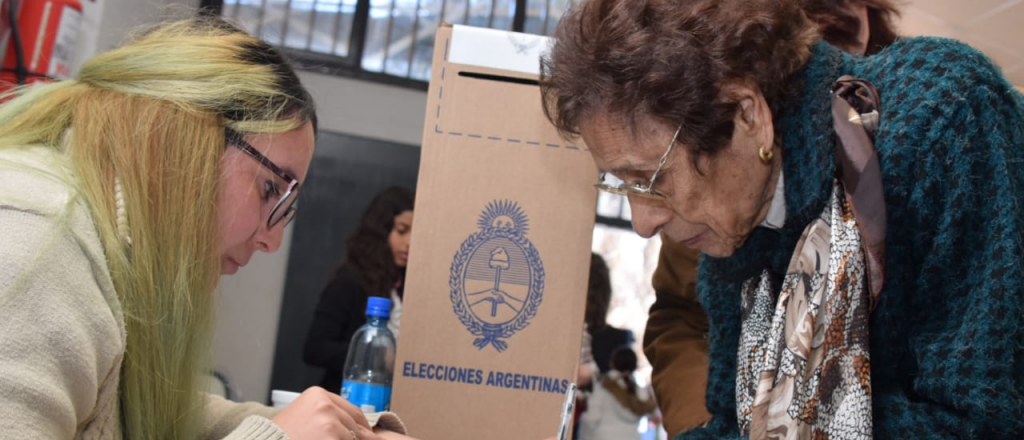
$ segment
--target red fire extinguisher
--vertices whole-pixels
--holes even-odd
[[[14,86],[42,81],[66,79],[71,77],[70,67],[74,57],[75,48],[83,13],[82,4],[77,0],[1,0],[3,4],[0,11],[4,15],[0,19],[6,26],[3,37],[6,52],[0,72],[0,93]]]

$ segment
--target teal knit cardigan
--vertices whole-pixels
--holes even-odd
[[[710,363],[706,404],[713,417],[708,427],[681,434],[675,439],[738,438],[735,386],[740,318],[740,283],[767,268],[781,280],[803,228],[824,209],[833,177],[835,136],[832,128],[829,85],[844,73],[871,81],[880,91],[882,112],[876,143],[882,171],[888,218],[886,284],[870,324],[874,435],[875,439],[994,438],[1024,438],[1024,181],[1024,106],[1020,97],[986,56],[958,41],[933,38],[913,38],[898,41],[880,54],[865,58],[854,58],[824,43],[817,44],[806,67],[796,76],[800,92],[787,102],[776,121],[781,124],[787,216],[783,230],[756,229],[741,249],[727,259],[702,258],[699,270],[698,295],[708,315],[710,328]]]

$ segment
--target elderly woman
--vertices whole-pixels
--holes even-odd
[[[696,289],[697,268],[700,251],[663,238],[658,265],[651,280],[655,296],[643,335],[644,353],[653,368],[651,380],[663,418],[663,425],[670,436],[703,425],[711,418],[705,406],[708,365],[708,319],[697,298]],[[873,55],[894,42],[897,36],[893,20],[899,12],[891,0],[801,0],[801,6],[807,16],[819,29],[823,40],[850,53],[861,55]]]
[[[547,113],[563,134],[583,137],[603,173],[623,181],[605,181],[598,186],[629,195],[635,230],[644,237],[659,233],[706,254],[699,268],[698,295],[711,323],[707,407],[713,418],[705,428],[685,433],[682,438],[774,437],[803,438],[869,438],[1004,437],[1024,433],[1024,346],[1022,231],[1024,224],[1022,154],[1024,110],[1019,96],[984,55],[955,41],[928,38],[904,39],[868,59],[853,57],[823,42],[796,0],[586,0],[561,21],[553,49],[545,61],[542,88]],[[869,82],[844,83],[833,96],[833,83],[846,74]],[[839,118],[840,136],[834,131],[833,109],[857,110]],[[873,103],[874,87],[881,96],[880,114],[871,112]]]

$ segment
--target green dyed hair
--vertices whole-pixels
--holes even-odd
[[[217,194],[226,127],[244,134],[288,132],[316,120],[312,99],[291,67],[274,48],[217,17],[204,17],[160,24],[117,49],[96,56],[84,65],[76,79],[15,91],[7,97],[14,99],[0,107],[0,149],[43,144],[67,154],[74,174],[74,192],[85,200],[99,233],[126,322],[127,344],[120,380],[120,410],[125,439],[188,439],[196,437],[204,408],[203,378],[209,367],[215,303],[214,293],[221,271],[217,248]],[[115,180],[121,185],[129,236],[118,234]]]

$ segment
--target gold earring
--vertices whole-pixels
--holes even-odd
[[[766,164],[770,164],[774,156],[773,152],[769,150],[762,146],[759,150],[759,156],[761,161]]]

